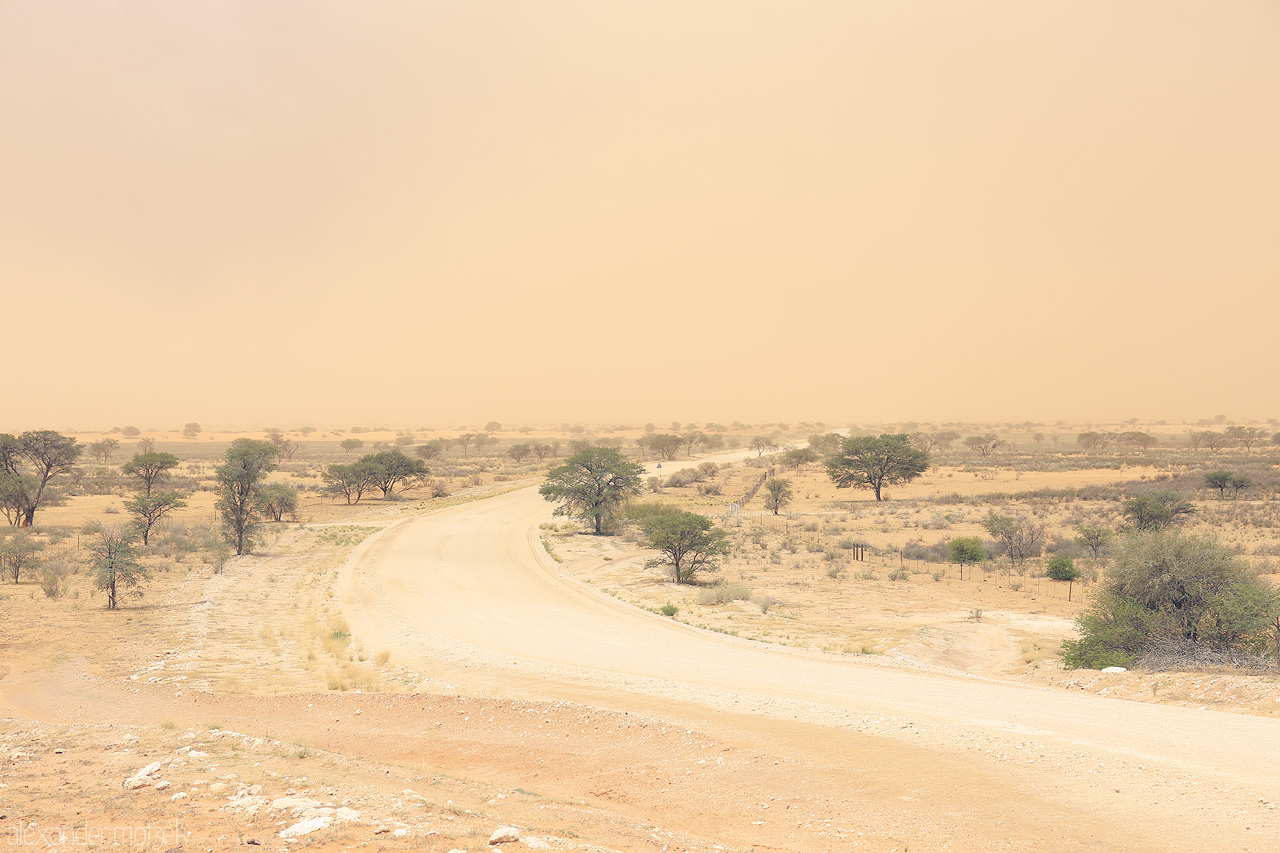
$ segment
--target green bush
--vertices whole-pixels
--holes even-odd
[[[1174,643],[1216,652],[1264,648],[1268,641],[1268,627],[1280,612],[1280,596],[1229,548],[1208,537],[1190,536],[1171,529],[1132,533],[1121,542],[1113,565],[1088,610],[1077,619],[1081,637],[1063,644],[1064,663],[1070,667],[1134,666],[1153,645]]]

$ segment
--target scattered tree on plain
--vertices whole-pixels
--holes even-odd
[[[184,425],[182,432],[183,436],[188,439],[195,439],[203,430],[202,426],[197,422],[191,422]]]
[[[95,535],[88,547],[91,553],[91,567],[95,574],[94,589],[107,592],[108,598],[107,609],[112,610],[117,609],[121,598],[130,595],[138,597],[142,595],[140,587],[149,576],[149,571],[138,560],[133,545],[132,532],[122,528],[97,525]]]
[[[384,498],[388,497],[398,485],[410,486],[428,475],[429,471],[422,460],[411,459],[398,449],[365,456],[362,460],[372,466],[373,475],[372,484],[381,490]]]
[[[560,504],[554,515],[579,518],[592,525],[595,535],[602,535],[607,525],[627,501],[641,493],[641,478],[644,473],[644,467],[626,460],[616,448],[591,447],[578,452],[567,460],[565,464],[551,470],[539,491],[546,500]]]
[[[774,449],[778,446],[772,437],[764,436],[756,436],[751,440],[750,447],[757,452],[758,458],[762,456],[765,451]]]
[[[1155,437],[1140,431],[1128,431],[1121,434],[1116,440],[1121,444],[1138,448],[1142,450],[1146,450],[1159,443]]]
[[[282,459],[291,460],[296,452],[300,448],[300,444],[289,439],[278,429],[267,430],[266,437],[277,449]]]
[[[961,579],[963,579],[963,571],[966,564],[972,565],[982,562],[986,559],[986,551],[981,539],[977,537],[956,537],[948,542],[948,562],[955,563],[960,566]]]
[[[1225,429],[1224,435],[1227,440],[1243,446],[1246,450],[1251,452],[1253,447],[1263,442],[1267,437],[1267,430],[1258,427],[1230,426]]]
[[[1122,501],[1123,516],[1132,528],[1140,531],[1161,530],[1181,521],[1193,514],[1197,511],[1189,500],[1170,490],[1156,490]]]
[[[1068,600],[1072,601],[1073,582],[1081,577],[1081,571],[1076,568],[1072,559],[1063,555],[1055,555],[1048,560],[1046,566],[1046,575],[1052,580],[1069,582]]]
[[[441,457],[444,453],[447,446],[447,441],[436,438],[415,447],[414,452],[417,456],[425,461],[429,461]]]
[[[782,508],[790,504],[794,497],[792,483],[790,479],[776,477],[767,479],[763,485],[765,496],[765,507],[777,516]]]
[[[176,510],[188,506],[181,494],[175,491],[164,491],[154,493],[140,494],[125,502],[124,506],[127,512],[133,516],[133,524],[136,531],[141,535],[144,547],[149,545],[149,535],[153,527]]]
[[[710,519],[702,515],[658,504],[640,506],[632,515],[644,536],[644,544],[661,552],[661,556],[645,564],[651,568],[665,568],[676,583],[691,584],[699,572],[717,570],[720,558],[729,552],[728,538],[725,531],[713,525]]]
[[[1000,547],[1000,552],[1009,557],[1010,561],[1020,569],[1026,559],[1039,556],[1042,551],[1045,537],[1045,526],[1025,516],[1002,515],[990,510],[981,525]]]
[[[1074,527],[1077,533],[1075,541],[1088,550],[1094,559],[1099,559],[1114,537],[1114,531],[1104,525],[1093,523],[1083,523]]]
[[[356,438],[347,438],[340,442],[340,447],[344,452],[349,453],[364,446],[363,440]]]
[[[178,458],[173,454],[165,452],[148,452],[136,454],[121,467],[124,474],[137,477],[142,481],[147,496],[151,495],[154,486],[166,479],[169,471],[177,467],[179,463]]]
[[[298,490],[287,483],[275,482],[264,484],[259,490],[256,500],[258,511],[264,516],[276,522],[281,522],[286,515],[292,517],[296,515],[298,500]]]
[[[74,439],[49,430],[26,431],[19,436],[0,434],[0,509],[12,526],[28,528],[34,524],[36,512],[48,496],[47,487],[54,478],[72,471],[83,450]]]
[[[335,464],[328,466],[322,477],[324,484],[323,489],[327,494],[345,497],[347,505],[358,504],[365,491],[371,487],[376,471],[366,460],[348,464]]]
[[[259,513],[257,502],[258,494],[266,475],[276,468],[278,449],[268,441],[241,438],[235,440],[226,452],[226,462],[216,470],[217,494],[216,508],[222,519],[227,538],[238,556],[247,552],[252,547],[252,534],[258,523]]]
[[[988,434],[970,436],[964,439],[964,443],[966,447],[977,453],[984,458],[988,458],[1005,443],[994,433],[986,433]]]
[[[119,448],[120,442],[114,438],[106,438],[93,442],[87,445],[86,449],[90,456],[96,459],[102,464],[106,464],[110,458]]]
[[[685,455],[689,456],[693,455],[694,449],[699,444],[705,443],[707,439],[707,435],[703,432],[699,430],[691,430],[684,433],[681,437],[685,452]]]
[[[843,438],[836,432],[821,434],[810,434],[807,440],[809,448],[820,457],[830,456],[838,452]]]
[[[921,475],[928,468],[930,455],[913,447],[905,434],[883,434],[878,437],[869,436],[849,438],[842,443],[840,452],[827,461],[827,473],[838,488],[870,489],[878,502],[883,499],[883,486],[907,483]]]
[[[39,553],[45,549],[45,544],[28,530],[20,529],[15,531],[0,544],[0,566],[12,579],[14,584],[18,584],[24,571],[32,571],[39,566]]]

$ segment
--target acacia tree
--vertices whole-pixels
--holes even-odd
[[[1225,431],[1226,438],[1239,444],[1251,452],[1252,448],[1267,438],[1267,430],[1258,427],[1228,426]]]
[[[295,516],[298,502],[298,490],[286,483],[277,482],[264,484],[260,489],[257,496],[257,509],[265,516],[276,522],[282,521],[285,515]]]
[[[12,577],[13,583],[17,584],[23,572],[33,570],[38,567],[38,554],[45,549],[45,544],[34,536],[27,530],[17,530],[0,545],[0,566]]]
[[[325,482],[324,489],[329,494],[345,497],[347,505],[358,504],[364,493],[372,484],[376,472],[373,466],[364,460],[349,464],[338,464],[330,465],[322,476]]]
[[[758,459],[766,450],[770,450],[777,447],[776,442],[771,437],[765,436],[755,436],[750,443],[750,447],[757,452]]]
[[[538,492],[547,500],[561,504],[553,514],[579,518],[592,525],[597,536],[605,533],[605,524],[613,519],[624,503],[642,492],[641,480],[644,470],[642,466],[626,460],[616,448],[589,447],[570,457],[565,464],[551,470]]]
[[[1094,559],[1099,559],[1114,537],[1114,531],[1104,525],[1093,523],[1083,523],[1075,527],[1077,534],[1075,541],[1088,550]]]
[[[1037,556],[1042,552],[1045,535],[1045,526],[1025,516],[999,515],[990,510],[981,523],[984,528],[999,545],[1002,552],[1008,556],[1013,564],[1020,568],[1026,559]]]
[[[153,494],[139,495],[124,503],[125,509],[134,517],[133,526],[141,534],[144,546],[149,545],[149,535],[153,527],[177,509],[183,508],[187,505],[182,495],[175,491],[166,491]]]
[[[1235,475],[1228,471],[1223,470],[1209,473],[1204,475],[1204,481],[1207,488],[1218,489],[1221,498],[1225,496],[1225,489],[1231,486],[1233,480]]]
[[[994,433],[986,433],[988,434],[970,436],[964,439],[965,446],[974,451],[984,458],[990,457],[1004,442]]]
[[[883,434],[877,437],[867,436],[846,439],[842,444],[840,451],[827,462],[827,473],[838,488],[871,489],[877,501],[883,500],[883,486],[911,482],[928,468],[930,454],[913,447],[906,434]]]
[[[689,456],[693,455],[694,446],[705,442],[707,437],[705,433],[699,430],[692,430],[683,434],[681,438],[685,451],[685,455]]]
[[[365,456],[361,461],[371,465],[372,475],[371,484],[379,488],[382,492],[384,498],[389,496],[397,485],[413,483],[428,475],[429,471],[422,460],[411,459],[398,449]]]
[[[258,494],[265,476],[277,467],[278,449],[268,441],[241,438],[235,440],[226,452],[226,463],[216,470],[217,494],[216,508],[221,516],[228,542],[234,547],[237,556],[246,553],[252,546],[252,533],[256,526],[259,513],[257,503]]]
[[[346,438],[339,445],[345,453],[349,453],[357,449],[361,448],[364,444],[363,440],[356,438]]]
[[[1123,501],[1122,506],[1123,515],[1134,529],[1141,531],[1161,530],[1167,528],[1189,516],[1197,512],[1189,500],[1170,490],[1155,490]]]
[[[1055,555],[1049,559],[1046,565],[1046,575],[1052,580],[1069,582],[1068,600],[1072,601],[1073,582],[1081,577],[1081,571],[1076,568],[1072,559],[1064,555]]]
[[[86,448],[89,454],[103,464],[107,463],[112,455],[119,449],[120,442],[117,439],[108,437],[89,444]]]
[[[949,541],[947,546],[949,562],[958,564],[960,568],[961,579],[963,581],[964,565],[980,563],[986,559],[986,552],[980,537],[956,537]]]
[[[281,457],[286,460],[291,460],[299,448],[299,444],[289,439],[278,429],[271,429],[267,431],[266,437],[268,441],[275,445]]]
[[[791,479],[779,478],[768,478],[763,485],[765,493],[765,505],[774,515],[778,515],[780,510],[792,502],[794,495]]]
[[[679,584],[692,583],[697,572],[718,570],[719,559],[729,552],[727,533],[718,527],[714,527],[710,519],[699,514],[666,507],[656,507],[638,514],[637,521],[644,535],[644,544],[661,552],[661,556],[647,562],[646,566],[652,568],[666,568],[675,582]]]
[[[46,488],[53,478],[72,471],[83,450],[74,439],[49,430],[27,431],[16,437],[9,434],[0,434],[0,507],[11,525],[26,528],[34,524],[36,511],[46,497]]]
[[[167,478],[169,471],[178,466],[179,460],[174,454],[163,452],[148,452],[137,454],[122,466],[122,471],[127,475],[139,477],[145,488],[145,495],[150,496],[155,485]]]
[[[132,533],[126,529],[97,525],[96,538],[90,543],[91,567],[95,571],[94,588],[108,594],[107,608],[112,611],[118,607],[120,598],[127,595],[142,596],[140,586],[149,576],[149,571],[137,559],[133,546]]]

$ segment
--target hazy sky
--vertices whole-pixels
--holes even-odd
[[[1280,5],[1273,0],[924,1],[428,2],[0,0],[0,277],[5,377],[0,386],[0,431],[38,426],[327,424],[811,419],[838,420],[1267,417],[1276,415],[1280,265]]]

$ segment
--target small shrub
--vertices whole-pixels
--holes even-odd
[[[57,570],[51,567],[45,567],[42,572],[41,579],[41,587],[47,598],[55,599],[60,597],[62,593],[60,584],[61,580],[61,576]]]
[[[889,581],[908,581],[910,576],[908,572],[903,569],[900,569],[889,572],[888,577]]]
[[[679,607],[669,603],[661,607],[660,611],[664,616],[673,617],[679,612]]]

